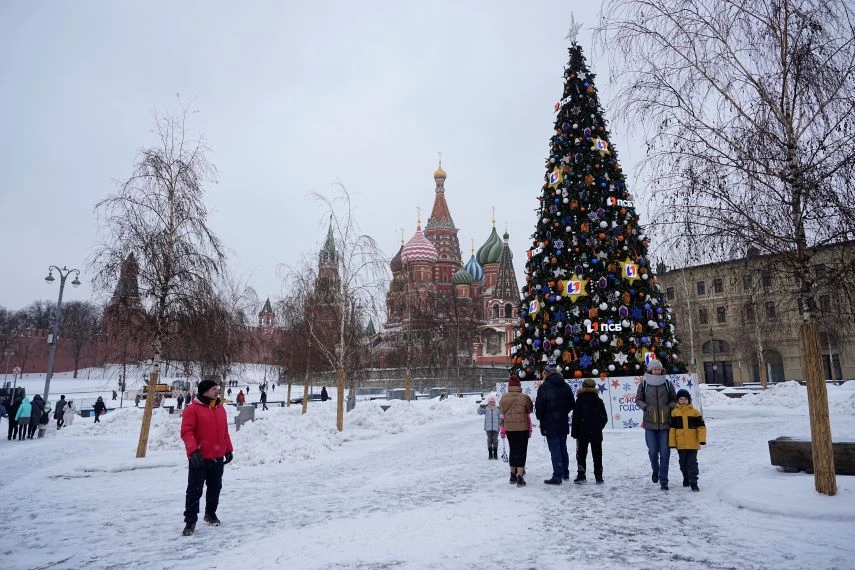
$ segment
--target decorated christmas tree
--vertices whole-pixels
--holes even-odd
[[[569,61],[565,69],[563,95],[554,107],[557,113],[532,245],[529,249],[517,337],[514,342],[512,372],[524,379],[536,380],[547,363],[560,365],[565,378],[632,376],[645,372],[645,361],[655,357],[663,363],[667,373],[685,372],[685,366],[678,360],[671,316],[648,259],[648,241],[643,232],[615,150],[612,146],[594,80],[575,37],[576,26],[570,33]]]

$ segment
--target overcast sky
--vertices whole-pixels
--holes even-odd
[[[465,259],[489,237],[493,206],[500,235],[507,224],[517,272],[521,276],[535,217],[554,118],[553,103],[561,97],[571,8],[585,26],[579,36],[597,80],[607,119],[612,119],[606,61],[592,50],[591,33],[600,4],[554,0],[533,2],[434,0],[430,2],[181,2],[5,1],[0,4],[0,204],[2,235],[0,305],[15,310],[38,298],[56,300],[57,284],[48,287],[43,280],[50,264],[81,268],[84,287],[66,291],[65,300],[94,298],[87,264],[97,235],[94,204],[115,190],[117,181],[129,177],[140,149],[157,143],[151,129],[155,112],[177,112],[189,101],[196,110],[188,126],[192,133],[205,135],[220,182],[207,188],[211,226],[228,248],[233,273],[253,285],[262,299],[283,294],[277,266],[295,264],[318,249],[326,234],[326,214],[308,193],[333,194],[332,182],[339,178],[351,192],[360,229],[374,237],[389,258],[398,250],[401,227],[409,240],[415,230],[418,206],[425,223],[434,199],[433,175],[440,151],[447,174],[446,195]],[[638,155],[613,124],[612,139],[629,178]]]

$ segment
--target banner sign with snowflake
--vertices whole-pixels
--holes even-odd
[[[594,378],[601,398],[604,402],[609,418],[609,422],[606,427],[613,429],[628,429],[640,427],[643,416],[643,412],[636,406],[635,401],[638,388],[643,380],[643,376],[625,376],[610,378]],[[702,411],[702,404],[698,387],[697,375],[693,374],[674,374],[666,376],[667,380],[673,385],[675,390],[686,389],[692,394],[692,405]],[[542,381],[521,381],[522,392],[530,397],[536,406],[537,391]],[[575,394],[581,386],[584,378],[566,380]],[[507,392],[507,383],[498,383],[496,387],[496,392],[500,398]],[[536,424],[536,420],[533,413],[532,420]]]

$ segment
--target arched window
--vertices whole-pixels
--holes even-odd
[[[493,305],[492,310],[492,317],[498,319],[499,317],[499,306],[497,305]]]
[[[728,342],[720,339],[714,339],[704,342],[702,346],[702,351],[704,354],[723,353],[730,353],[730,347]]]
[[[510,304],[506,304],[505,307],[505,318],[512,318],[512,305]]]

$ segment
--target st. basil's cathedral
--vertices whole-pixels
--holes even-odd
[[[514,335],[520,298],[507,231],[500,239],[494,224],[485,243],[463,264],[458,235],[446,198],[445,182],[448,176],[440,163],[434,174],[435,196],[431,213],[423,230],[419,219],[413,236],[405,244],[402,236],[401,247],[390,263],[392,279],[386,300],[387,320],[379,332],[379,346],[388,366],[449,365],[449,354],[457,353],[457,363],[463,365],[510,366],[510,351]]]

